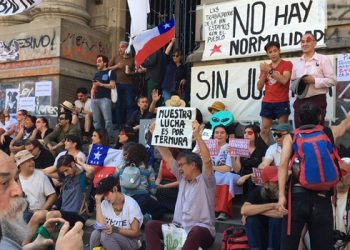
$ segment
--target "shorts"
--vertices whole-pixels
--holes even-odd
[[[260,116],[274,120],[284,115],[288,115],[291,113],[289,101],[288,102],[270,103],[266,102],[262,102]]]

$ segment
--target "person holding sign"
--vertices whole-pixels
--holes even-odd
[[[273,120],[277,119],[279,123],[285,123],[288,121],[288,117],[290,113],[289,96],[289,87],[291,74],[293,66],[291,62],[281,59],[280,52],[280,43],[272,41],[267,43],[264,48],[271,62],[270,64],[264,63],[260,63],[260,75],[257,87],[260,91],[265,90],[265,93],[262,102],[260,115],[262,119],[262,128],[261,135],[266,144],[269,144],[269,133]]]
[[[225,220],[233,215],[232,200],[236,192],[238,187],[235,185],[240,176],[234,173],[231,173],[232,169],[232,164],[231,157],[228,151],[229,144],[227,142],[229,137],[226,126],[218,125],[220,126],[215,127],[213,133],[213,139],[216,139],[220,150],[218,155],[211,158],[212,159],[213,169],[215,171],[216,189],[216,194],[215,211],[218,215],[216,219],[221,220]]]
[[[215,217],[214,213],[215,201],[215,180],[209,151],[199,132],[200,123],[193,121],[193,134],[200,149],[202,159],[198,154],[191,152],[181,152],[176,161],[168,148],[159,146],[158,149],[167,166],[176,177],[179,182],[179,192],[176,204],[173,222],[183,228],[187,234],[187,238],[182,249],[186,250],[191,249],[197,249],[200,247],[204,249],[209,248],[213,243],[215,239]],[[162,224],[166,224],[166,222],[152,220],[146,223],[145,230],[147,245],[147,249],[154,250],[158,250],[162,249],[161,244],[161,239],[163,239],[162,230]]]
[[[320,107],[322,116],[321,123],[323,125],[326,113],[327,103],[326,96],[329,88],[336,85],[336,76],[334,68],[329,58],[325,55],[316,53],[315,48],[317,43],[313,35],[307,32],[302,38],[301,43],[301,48],[303,55],[295,62],[292,73],[291,79],[296,81],[301,78],[303,83],[308,86],[308,89],[305,97],[301,99],[297,97],[293,105],[294,109],[294,117],[295,127],[298,128],[300,124],[299,113],[299,109],[302,104],[310,102]]]
[[[243,186],[243,190],[244,194],[247,194],[255,188],[255,186],[250,177],[253,171],[253,168],[258,166],[261,163],[262,159],[266,152],[267,146],[264,142],[260,136],[260,128],[256,125],[246,125],[244,132],[244,139],[249,139],[249,147],[248,147],[250,154],[250,158],[244,157],[235,157],[233,163],[233,171],[241,176],[245,180],[241,182],[239,179],[239,181]]]

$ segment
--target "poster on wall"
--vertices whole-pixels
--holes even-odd
[[[5,107],[8,111],[9,114],[14,114],[16,113],[18,108],[19,94],[19,89],[6,89],[6,94]]]
[[[193,67],[191,71],[191,105],[200,109],[203,115],[204,120],[208,120],[210,115],[208,109],[211,104],[216,101],[221,101],[226,105],[226,109],[232,113],[236,121],[243,122],[261,121],[259,113],[261,109],[261,101],[263,96],[263,92],[257,89],[258,78],[260,73],[259,64],[265,61],[248,62],[215,65],[215,69],[212,65],[207,66]],[[334,86],[327,95],[327,108],[326,119],[335,121],[335,111],[336,89]],[[293,119],[293,104],[296,97],[290,96],[290,105],[292,113],[289,118]],[[335,55],[328,55],[334,67],[335,67]],[[283,60],[289,60],[293,62],[298,58],[287,58]]]
[[[350,81],[350,54],[348,53],[346,54],[338,54],[337,57],[337,81]]]
[[[203,29],[205,44],[203,56],[203,60],[212,60],[256,56],[265,54],[264,47],[267,42],[272,41],[280,42],[282,51],[295,51],[300,50],[300,41],[303,34],[310,31],[315,37],[318,42],[318,46],[325,46],[324,41],[324,32],[327,25],[327,0],[321,0],[316,1],[308,0],[290,0],[268,1],[256,1],[239,0],[235,1],[227,1],[203,6]]]
[[[51,97],[52,93],[52,82],[50,81],[42,81],[38,82],[35,82],[35,113],[39,115],[57,116],[58,114],[58,107],[53,105],[52,106],[52,101]]]
[[[19,84],[20,88],[19,96],[19,100],[18,109],[24,109],[30,112],[35,112],[35,94],[34,89],[35,83],[30,81],[26,82],[23,82]]]

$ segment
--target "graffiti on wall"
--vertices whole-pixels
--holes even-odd
[[[345,3],[345,1],[342,3],[338,3],[342,1],[333,0],[329,0],[327,6],[327,13],[328,25],[332,25],[337,24],[337,25],[341,24],[350,23],[350,5],[349,3]]]
[[[61,42],[63,57],[88,63],[95,64],[95,60],[98,54],[108,55],[108,48],[107,43],[99,39],[86,35],[75,33],[70,32],[62,36],[63,38]]]
[[[0,62],[24,60],[34,59],[44,57],[50,56],[54,56],[56,52],[56,32],[55,30],[50,34],[43,34],[35,36],[35,35],[26,36],[22,38],[21,37],[17,38],[17,37],[12,39],[8,42],[4,41],[5,40],[0,41]]]

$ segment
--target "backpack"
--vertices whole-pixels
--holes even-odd
[[[306,125],[294,130],[293,143],[292,147],[294,152],[289,165],[289,169],[295,174],[295,165],[296,159],[299,163],[297,177],[301,186],[307,189],[319,191],[329,190],[336,185],[340,178],[340,172],[336,160],[341,160],[334,145],[324,131],[322,125]]]
[[[120,184],[123,188],[130,189],[134,189],[138,188],[141,183],[141,176],[140,169],[133,163],[132,163],[128,166],[124,167],[124,169],[120,177]]]
[[[247,237],[244,229],[236,229],[233,227],[229,227],[224,231],[221,246],[221,250],[242,250],[249,249],[248,241],[248,237]]]

